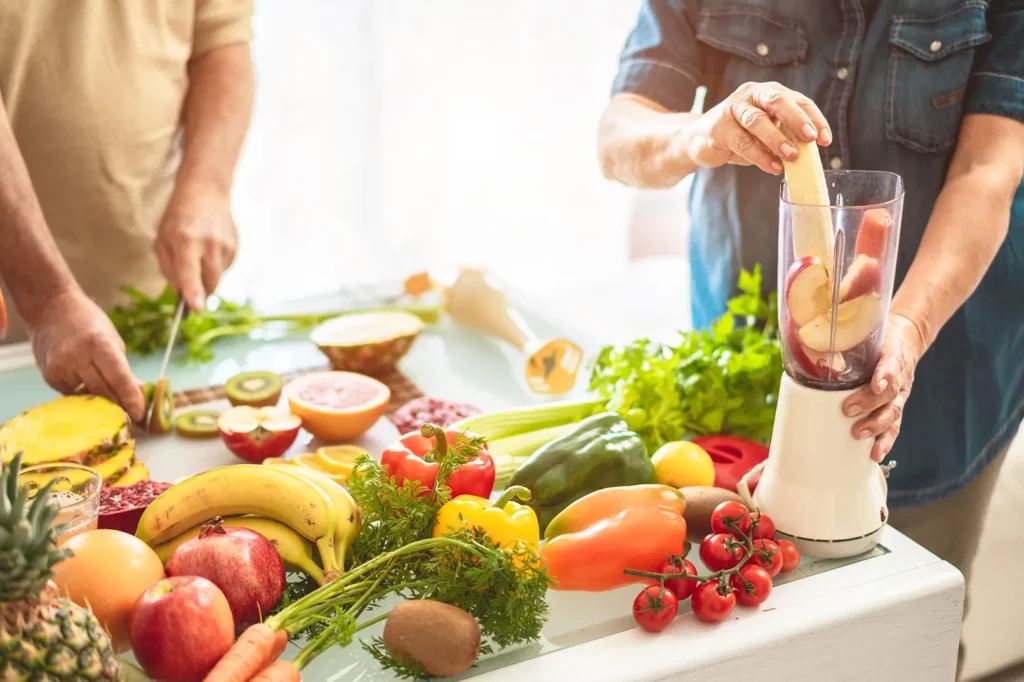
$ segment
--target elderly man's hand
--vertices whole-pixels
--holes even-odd
[[[869,384],[846,400],[844,404],[844,412],[848,417],[865,416],[855,423],[852,429],[853,437],[860,439],[875,438],[871,454],[872,459],[880,463],[889,452],[900,430],[904,406],[910,394],[916,367],[926,347],[922,334],[915,323],[903,315],[892,313],[888,319],[879,361]]]
[[[204,310],[206,298],[214,292],[224,272],[234,260],[237,248],[237,233],[231,213],[229,195],[215,188],[202,186],[192,186],[175,192],[161,223],[155,245],[155,250],[163,273],[192,310]]]
[[[140,421],[145,417],[145,399],[139,383],[132,374],[125,353],[125,345],[105,313],[80,290],[76,289],[50,299],[43,308],[26,323],[37,363],[47,383],[63,395],[82,391],[107,398],[121,405],[133,420]]]

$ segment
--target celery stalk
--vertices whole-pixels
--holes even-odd
[[[537,432],[544,429],[576,423],[589,416],[606,404],[601,400],[586,400],[584,401],[569,401],[546,403],[496,412],[486,413],[472,416],[453,424],[451,428],[470,431],[484,437],[493,446],[493,442],[508,437]]]
[[[554,440],[566,434],[575,424],[570,423],[498,439],[489,442],[488,447],[496,466],[496,486],[504,486],[521,465],[539,449]]]

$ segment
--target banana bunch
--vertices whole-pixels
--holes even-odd
[[[225,517],[225,526],[243,526],[261,533],[274,543],[286,565],[302,570],[322,583],[338,578],[344,570],[346,554],[360,531],[362,522],[361,513],[348,491],[329,477],[319,472],[298,467],[284,468],[255,465],[232,465],[215,469],[187,478],[161,494],[147,508],[140,519],[136,535],[156,550],[164,561],[177,546],[198,534],[203,523],[217,516]],[[313,559],[314,545],[319,554],[322,572]]]

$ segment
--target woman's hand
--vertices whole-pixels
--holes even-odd
[[[902,315],[893,312],[889,317],[878,363],[870,383],[845,401],[843,408],[848,417],[865,416],[854,424],[851,434],[858,439],[874,438],[875,442],[871,452],[872,459],[880,463],[891,449],[900,429],[904,406],[911,390],[916,366],[926,347],[922,334],[915,322]]]
[[[826,147],[832,142],[832,135],[825,117],[811,99],[777,83],[744,83],[723,101],[704,114],[692,124],[686,151],[696,166],[713,168],[727,164],[754,165],[771,174],[779,174],[784,170],[780,159],[791,161],[797,158],[799,152],[775,123],[780,122],[800,142],[815,142]]]

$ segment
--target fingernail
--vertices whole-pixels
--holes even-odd
[[[827,128],[822,131],[822,135],[824,139],[826,145],[830,145],[833,139],[832,132]]]
[[[776,161],[771,161],[770,166],[775,173],[779,173],[783,172],[784,168],[780,162]]]
[[[817,130],[809,123],[804,125],[803,130],[804,135],[809,139],[807,140],[813,140],[817,138]]]
[[[876,388],[874,392],[877,394],[884,392],[888,385],[888,381],[885,379],[881,379],[878,383]]]
[[[870,437],[871,437],[871,433],[869,430],[865,429],[859,433],[858,438],[861,439],[866,439]]]
[[[796,148],[792,145],[788,143],[783,143],[781,149],[785,158],[792,160],[798,156],[798,152]]]
[[[845,414],[849,417],[854,417],[862,412],[862,407],[856,404],[846,408]]]

